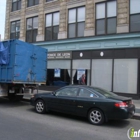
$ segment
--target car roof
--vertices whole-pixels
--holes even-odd
[[[91,88],[95,88],[95,87],[84,85],[69,85],[64,87],[80,87],[89,88],[93,87]]]

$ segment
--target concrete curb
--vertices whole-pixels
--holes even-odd
[[[140,113],[135,113],[132,119],[140,120]]]

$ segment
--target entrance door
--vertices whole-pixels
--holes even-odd
[[[60,86],[64,86],[69,84],[70,82],[71,74],[70,76],[71,71],[70,73],[71,65],[71,61],[69,60],[49,60],[48,63],[47,74],[48,72],[47,77],[47,85]],[[59,70],[59,73],[55,73],[56,70]]]
[[[81,59],[79,60],[73,60],[72,65],[72,70],[73,68],[72,73],[73,80],[72,78],[72,84],[74,81],[74,84],[78,84],[78,79],[79,81],[77,71],[80,70],[85,70],[86,78],[86,85],[90,85],[90,59]]]

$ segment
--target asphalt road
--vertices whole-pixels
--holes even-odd
[[[31,105],[27,102],[23,102],[15,103],[10,102],[6,99],[1,99],[0,97],[0,140],[129,140],[127,137],[127,131],[130,127],[134,127],[135,131],[140,129],[140,121],[132,119],[119,121],[110,121],[101,126],[97,126],[89,124],[87,120],[88,119],[67,115],[63,115],[65,114],[50,112],[52,113],[40,115],[35,112],[34,107],[30,106]],[[137,140],[140,138],[132,138]]]

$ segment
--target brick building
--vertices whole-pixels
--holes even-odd
[[[15,39],[15,38],[32,43],[47,48],[49,52],[48,57],[48,79],[47,84],[51,85],[53,81],[63,81],[76,84],[78,83],[78,76],[79,70],[84,70],[87,76],[86,81],[87,85],[98,86],[122,95],[140,97],[140,47],[140,0],[7,0],[5,30],[5,39]],[[54,70],[60,68],[60,75],[55,76]]]

